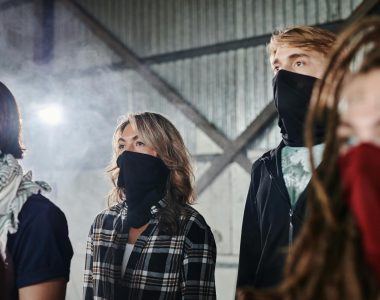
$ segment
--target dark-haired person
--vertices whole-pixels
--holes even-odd
[[[4,84],[0,83],[0,253],[7,266],[7,277],[10,272],[12,276],[7,290],[11,292],[10,299],[27,300],[31,299],[48,300],[61,300],[65,298],[66,285],[69,278],[70,264],[73,253],[69,239],[66,218],[61,210],[41,194],[42,191],[50,191],[49,186],[45,183],[32,181],[31,171],[24,175],[23,171],[17,160],[22,158],[23,150],[21,143],[21,128],[20,117],[17,104],[12,94]]]
[[[144,113],[131,115],[116,128],[113,140],[113,158],[110,169],[111,177],[114,187],[109,197],[110,207],[99,214],[91,227],[88,241],[84,281],[84,299],[147,299],[216,299],[215,280],[216,246],[212,232],[202,216],[191,205],[194,200],[194,192],[192,184],[192,171],[189,156],[180,134],[173,124],[161,115],[154,113]]]
[[[300,234],[290,252],[287,263],[284,281],[279,288],[267,293],[259,293],[253,290],[240,290],[238,299],[317,300],[321,299],[332,300],[376,300],[380,298],[380,146],[380,17],[367,17],[347,29],[340,37],[324,75],[314,95],[306,127],[307,145],[312,156],[311,147],[314,143],[313,130],[321,118],[328,120],[323,161],[317,170],[313,165],[313,175],[308,198],[308,209],[307,218]]]
[[[266,153],[252,165],[251,180],[245,208],[242,227],[237,286],[254,286],[258,288],[266,288],[276,286],[282,278],[287,249],[292,243],[303,223],[306,199],[305,192],[311,177],[311,171],[308,158],[308,151],[305,145],[303,137],[305,120],[314,84],[322,75],[327,62],[327,57],[335,40],[335,35],[325,30],[306,26],[297,26],[274,32],[268,47],[271,65],[275,75],[273,79],[274,99],[279,119],[278,124],[281,130],[282,140],[278,147]],[[322,142],[324,131],[321,125],[315,132],[316,140],[314,150],[319,161],[323,150]]]

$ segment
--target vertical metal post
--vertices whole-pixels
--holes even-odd
[[[35,4],[34,9],[36,24],[34,36],[34,61],[39,64],[46,64],[50,62],[53,58],[54,46],[54,14],[55,0],[35,0],[34,3]]]

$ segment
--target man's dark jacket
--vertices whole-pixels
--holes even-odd
[[[291,207],[290,200],[286,186],[283,177],[281,165],[281,149],[285,146],[282,141],[277,148],[266,153],[252,165],[251,181],[246,203],[243,220],[241,239],[237,286],[253,285],[257,288],[263,288],[276,286],[281,281],[287,252],[290,244],[298,232],[303,222],[305,207],[306,195],[305,190],[301,195],[293,208]]]

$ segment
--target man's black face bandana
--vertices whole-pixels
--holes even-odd
[[[274,102],[278,112],[279,119],[278,124],[281,129],[281,132],[284,143],[289,146],[300,147],[304,146],[304,126],[307,113],[313,88],[317,78],[284,70],[280,70],[273,79]],[[314,131],[314,138],[315,144],[321,143],[323,141],[324,133],[324,126],[317,126]]]

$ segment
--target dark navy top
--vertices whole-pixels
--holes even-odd
[[[40,194],[36,194],[29,197],[23,206],[18,216],[19,220],[19,227],[17,233],[8,235],[7,250],[12,260],[11,265],[13,265],[13,284],[12,299],[18,299],[18,289],[24,287],[32,285],[57,278],[64,278],[69,281],[70,265],[71,259],[73,255],[73,250],[68,235],[68,228],[66,219],[64,214],[59,208],[46,198]]]

